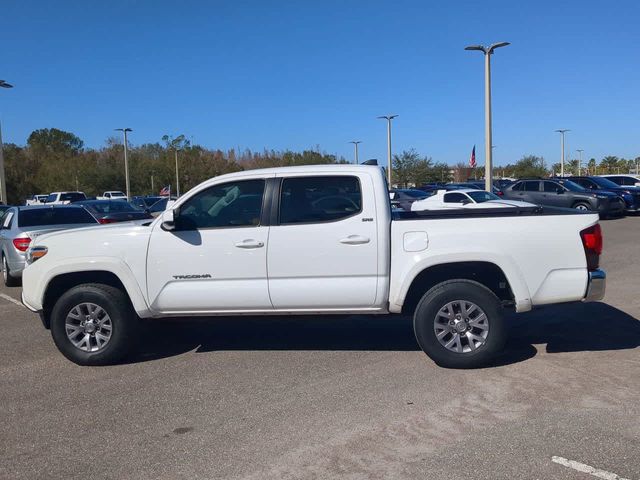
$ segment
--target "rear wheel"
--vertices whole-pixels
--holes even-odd
[[[12,276],[6,257],[2,254],[2,273],[3,279],[5,286],[10,287],[15,287],[20,285],[20,279]]]
[[[53,307],[51,315],[51,331],[55,344],[63,355],[78,365],[103,365],[112,364],[122,360],[130,353],[135,342],[140,322],[131,305],[128,297],[124,292],[112,286],[100,284],[85,284],[74,287],[62,295]]]
[[[493,292],[480,283],[468,280],[451,280],[440,284],[432,288],[423,296],[416,309],[414,316],[414,329],[418,343],[424,352],[438,365],[448,368],[477,368],[488,364],[502,349],[506,340],[506,330],[503,318],[503,311],[500,301]]]

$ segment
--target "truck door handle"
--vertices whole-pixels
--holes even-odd
[[[251,249],[260,248],[264,247],[264,243],[253,239],[245,239],[245,240],[238,242],[234,243],[237,248],[247,249]]]
[[[349,236],[340,240],[340,243],[351,245],[356,245],[370,243],[370,238],[359,235],[349,235]]]

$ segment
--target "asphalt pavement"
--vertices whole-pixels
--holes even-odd
[[[77,367],[59,354],[36,316],[16,303],[21,289],[0,288],[0,478],[5,479],[454,479],[569,479],[610,478],[640,479],[640,216],[602,222],[606,249],[601,263],[608,273],[607,295],[603,303],[562,305],[510,317],[510,338],[507,350],[494,367],[469,371],[444,370],[434,365],[416,346],[409,318],[358,316],[322,317],[248,317],[154,322],[143,340],[143,351],[126,364],[107,367]]]

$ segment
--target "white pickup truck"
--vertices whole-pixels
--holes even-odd
[[[393,217],[384,175],[377,166],[327,165],[245,171],[216,177],[197,186],[149,225],[116,225],[54,233],[39,237],[28,252],[29,264],[23,274],[23,304],[39,314],[61,352],[76,364],[93,365],[117,362],[131,352],[142,318],[261,314],[413,314],[417,342],[438,365],[464,369],[485,364],[502,350],[505,339],[504,307],[523,313],[535,306],[585,300],[599,300],[604,296],[605,274],[597,268],[603,242],[596,214],[543,210],[539,207],[409,212]]]

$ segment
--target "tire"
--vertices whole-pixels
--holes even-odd
[[[7,262],[6,257],[2,254],[2,271],[3,279],[5,286],[10,287],[15,287],[20,286],[21,282],[19,278],[16,278],[11,275],[11,272]]]
[[[132,351],[140,326],[140,321],[133,309],[127,295],[120,289],[102,284],[83,284],[70,289],[61,296],[55,304],[51,313],[51,331],[54,342],[59,350],[66,358],[79,365],[107,365],[120,362]]]
[[[493,292],[478,282],[460,279],[447,281],[437,285],[424,294],[414,313],[414,329],[417,341],[424,352],[440,367],[462,369],[484,367],[503,350],[507,335],[501,302]],[[454,340],[457,333],[458,341]]]
[[[579,202],[572,207],[575,209],[583,211],[590,211],[592,210],[590,206],[587,203]]]

